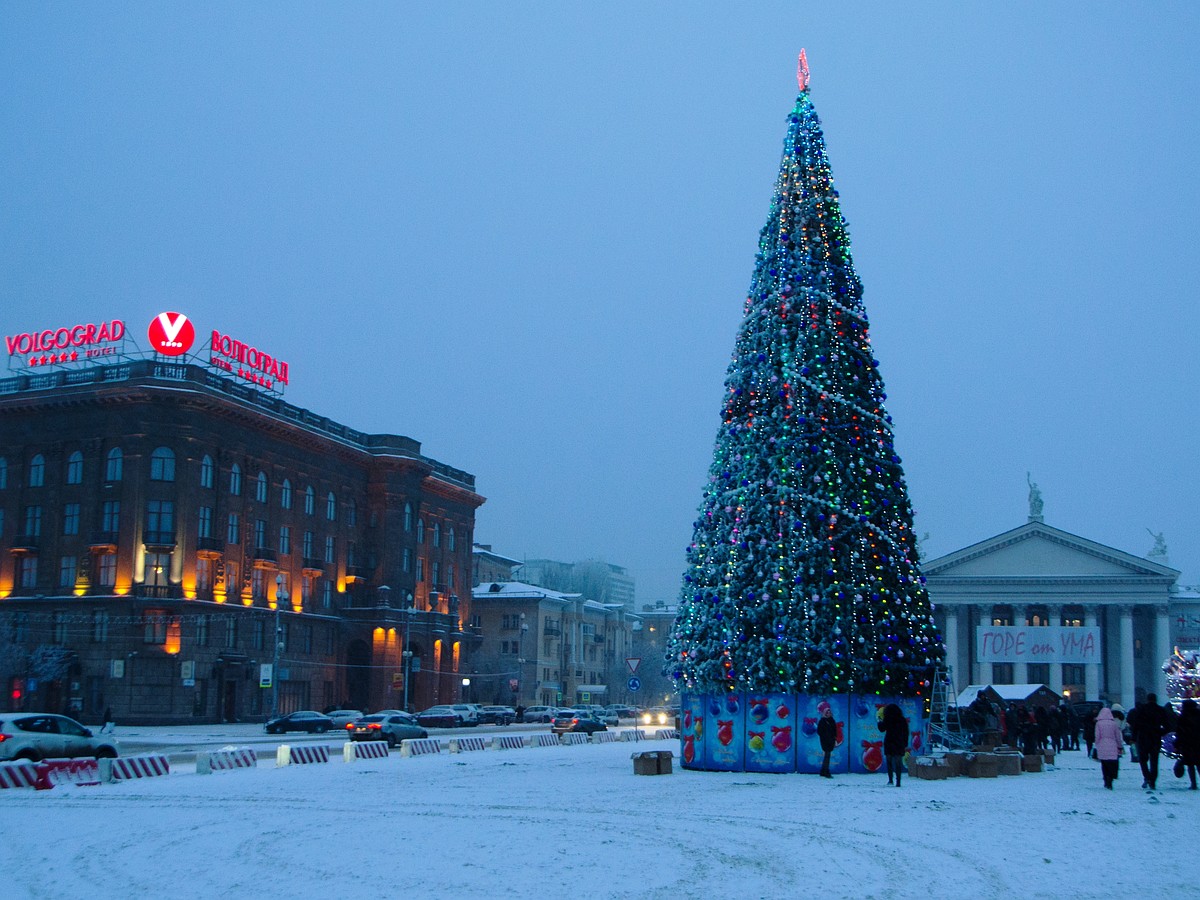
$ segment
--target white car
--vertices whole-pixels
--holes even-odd
[[[110,735],[98,736],[75,720],[62,715],[34,712],[20,713],[0,713],[0,761],[17,760],[39,761],[44,759],[84,757],[115,758],[119,755],[117,741]]]
[[[460,723],[465,726],[478,726],[480,717],[479,712],[481,708],[478,704],[454,704],[450,706],[459,718]]]

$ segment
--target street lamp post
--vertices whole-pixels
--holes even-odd
[[[411,676],[411,662],[413,654],[410,645],[411,621],[413,610],[413,593],[408,593],[406,597],[404,641],[402,655],[404,670],[403,709],[409,712],[409,684]]]
[[[524,642],[526,633],[528,632],[529,626],[526,620],[526,614],[522,612],[520,615],[520,632],[518,654],[518,702],[520,702],[520,695],[524,689],[524,669],[526,661],[524,657]]]
[[[284,583],[284,575],[280,572],[276,577],[276,597],[274,629],[275,633],[272,672],[272,719],[278,716],[279,669],[279,660],[282,641],[281,613],[282,607],[288,596]]]

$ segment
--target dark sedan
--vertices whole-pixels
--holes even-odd
[[[420,726],[427,728],[453,728],[461,724],[459,716],[452,707],[443,705],[433,707],[417,713],[417,719]]]
[[[289,732],[325,733],[334,727],[333,720],[317,711],[298,711],[286,715],[270,719],[264,725],[267,734],[279,734]]]
[[[551,728],[553,733],[558,734],[569,732],[579,732],[589,734],[599,731],[607,731],[607,726],[592,714],[587,712],[567,710],[565,714],[557,716],[553,721]]]

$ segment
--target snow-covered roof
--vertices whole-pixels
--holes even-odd
[[[580,599],[582,595],[578,593],[564,593],[521,582],[494,582],[481,584],[473,588],[472,595],[477,599],[499,598],[510,599],[518,598],[527,599],[547,599],[565,603]]]
[[[1048,686],[1039,683],[1031,684],[993,684],[987,685],[981,684],[969,685],[958,695],[957,702],[958,707],[967,706],[976,699],[978,692],[989,688],[993,691],[1004,701],[1019,701],[1026,700],[1041,689],[1053,693]]]

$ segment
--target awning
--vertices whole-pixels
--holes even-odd
[[[576,692],[589,693],[607,693],[607,685],[577,685],[575,688]]]

